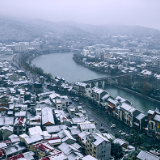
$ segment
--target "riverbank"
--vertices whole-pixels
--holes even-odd
[[[149,97],[148,96],[144,96],[141,94],[135,91],[131,90],[127,88],[119,87],[121,86],[113,85],[116,87],[127,92],[134,94],[141,97],[142,98],[148,100],[157,104],[160,104],[160,101],[157,100]]]
[[[120,89],[133,94],[138,96],[142,98],[157,104],[160,104],[160,101],[156,99],[152,98],[148,96],[143,96],[142,94],[130,89],[118,86],[114,84],[112,85]],[[92,68],[86,66],[83,62],[74,57],[73,58],[73,59],[75,62],[76,63],[83,66],[92,70],[93,71],[98,72],[100,72],[94,69],[90,69]],[[101,73],[103,73],[102,71]]]

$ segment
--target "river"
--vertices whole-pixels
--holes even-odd
[[[43,55],[39,56],[32,60],[32,64],[42,68],[46,73],[50,73],[54,76],[53,77],[57,76],[62,77],[66,79],[66,81],[71,82],[81,81],[99,78],[106,77],[110,76],[111,75],[107,75],[96,72],[93,71],[78,64],[76,64],[72,58],[73,57],[73,53],[52,53],[54,54]],[[108,86],[104,88],[114,97],[115,97],[118,95],[124,98],[129,100],[133,105],[133,106],[142,111],[146,114],[149,109],[155,110],[153,109],[158,108],[159,108],[160,105],[154,103],[144,99],[136,95],[134,95],[125,91],[124,91],[113,86]]]

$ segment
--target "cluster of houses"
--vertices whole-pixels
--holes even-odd
[[[152,70],[151,75],[147,74],[147,75],[152,76],[152,72],[158,74],[160,74],[160,58],[157,53],[159,52],[154,51],[147,51],[148,54],[146,56],[146,51],[136,52],[138,51],[133,52],[132,53],[130,49],[118,48],[108,48],[108,46],[104,45],[98,45],[100,46],[92,45],[94,46],[89,46],[83,49],[83,50],[79,55],[75,54],[74,56],[74,60],[78,63],[79,63],[86,67],[96,71],[111,74],[118,74],[135,73],[139,73],[144,70],[149,70],[149,72]],[[156,78],[158,76],[154,75],[155,79]]]
[[[56,160],[60,159],[67,160],[84,160],[89,159],[93,160],[100,159],[107,159],[111,158],[111,143],[96,127],[94,123],[89,121],[86,112],[82,106],[72,105],[72,101],[70,97],[58,94],[54,91],[43,92],[43,86],[41,82],[43,78],[41,76],[39,83],[38,81],[32,84],[26,74],[22,71],[18,70],[6,62],[1,63],[0,96],[0,159],[16,160],[20,159],[27,160],[41,159],[42,160]],[[92,136],[94,136],[94,141],[92,141],[94,149],[94,152],[87,150],[86,141]],[[64,82],[64,79],[56,78],[57,86],[60,81]],[[37,94],[35,92],[41,88],[41,93]],[[2,72],[6,67],[6,73]],[[103,155],[101,149],[103,146]]]
[[[160,139],[160,128],[159,130],[160,122],[160,114],[159,109],[155,109],[154,111],[150,110],[149,110],[147,115],[146,115],[141,111],[134,107],[130,101],[119,96],[115,97],[113,97],[105,90],[95,87],[91,88],[89,84],[84,83],[80,82],[77,82],[73,84],[72,88],[69,88],[68,91],[75,94],[79,96],[82,96],[88,98],[88,100],[92,102],[102,109],[105,112],[109,115],[114,117],[120,121],[121,121],[130,127],[132,127],[138,130],[144,131],[150,136],[154,136],[158,139]],[[66,88],[64,84],[60,86]],[[64,89],[61,90],[64,91]]]
[[[24,72],[13,67],[7,62],[1,63],[0,86],[0,159],[17,160],[33,160],[37,159],[46,160],[59,160],[57,159],[66,160],[102,160],[115,159],[111,155],[111,138],[114,143],[119,143],[125,151],[132,151],[136,149],[123,139],[116,138],[109,133],[105,133],[102,131],[98,130],[94,122],[89,119],[87,114],[83,107],[74,102],[74,104],[72,98],[66,95],[61,95],[52,90],[56,87],[60,90],[66,91],[69,93],[85,97],[103,109],[109,114],[115,116],[120,120],[124,121],[127,125],[147,129],[147,123],[150,127],[148,133],[153,135],[158,133],[158,118],[159,116],[158,111],[149,111],[148,121],[146,121],[147,117],[141,112],[134,108],[129,101],[119,97],[113,98],[105,91],[96,87],[92,88],[87,84],[79,82],[71,85],[66,83],[64,79],[57,77],[56,76],[54,85],[47,86],[51,91],[47,90],[46,92],[43,91],[44,85],[43,77],[39,77],[39,81],[32,84],[27,76]],[[141,151],[137,158],[141,160],[143,158],[139,158],[142,153],[146,157],[150,156],[151,153]],[[42,93],[35,92],[40,90]],[[157,158],[153,154],[151,156]]]

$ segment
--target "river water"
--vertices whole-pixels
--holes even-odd
[[[98,73],[93,71],[78,64],[76,64],[72,58],[73,57],[73,53],[52,53],[54,54],[42,55],[33,59],[32,64],[36,65],[37,67],[41,67],[46,73],[50,73],[54,76],[53,77],[57,76],[62,77],[66,79],[66,81],[71,82],[81,81],[99,78],[106,77],[110,76],[110,75]],[[124,98],[129,100],[133,105],[133,106],[142,111],[146,114],[148,111],[150,109],[154,110],[155,108],[159,108],[160,105],[158,105],[154,103],[144,99],[136,95],[134,95],[125,91],[124,91],[113,86],[108,86],[104,88],[114,97],[115,97],[118,95]]]

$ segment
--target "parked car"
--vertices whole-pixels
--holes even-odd
[[[112,123],[111,128],[116,128],[116,126],[117,125],[113,124]]]

